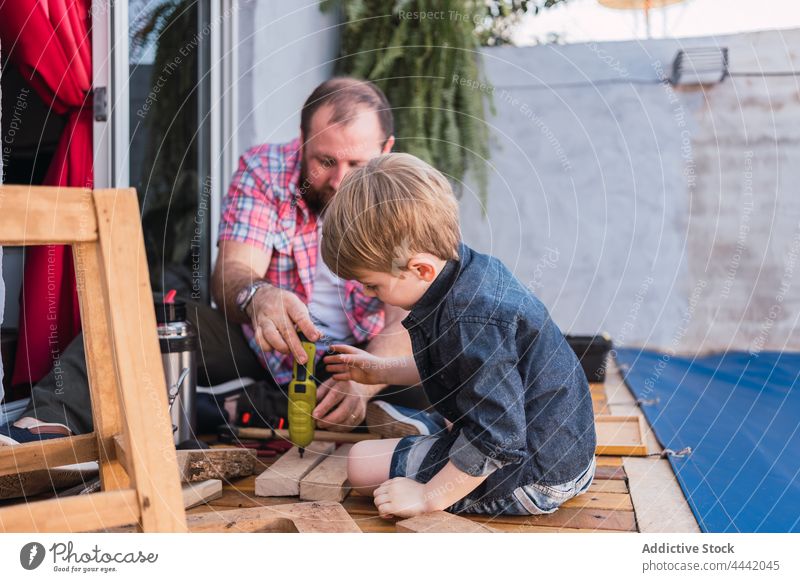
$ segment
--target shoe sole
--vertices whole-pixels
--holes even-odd
[[[417,421],[404,416],[399,418],[394,416],[390,411],[394,409],[386,408],[377,402],[372,402],[367,405],[366,419],[367,426],[370,433],[379,435],[385,438],[401,438],[407,436],[415,436],[428,434],[428,429],[421,421]]]

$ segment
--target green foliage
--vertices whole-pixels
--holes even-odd
[[[461,181],[469,169],[474,177],[479,198],[485,204],[487,196],[489,137],[486,113],[493,110],[492,87],[485,79],[479,47],[510,44],[512,31],[526,13],[534,15],[566,0],[324,0],[321,5],[323,10],[339,9],[342,19],[340,52],[336,73],[372,80],[384,91],[393,107],[396,122],[397,150],[411,153],[427,161],[449,176],[459,194]]]
[[[396,150],[411,153],[425,160],[447,175],[460,193],[460,183],[468,169],[472,171],[480,198],[485,201],[487,188],[488,128],[485,119],[487,97],[491,105],[491,89],[482,72],[478,38],[475,32],[476,23],[481,22],[485,14],[485,4],[466,0],[395,0],[391,2],[375,0],[348,0],[341,3],[329,0],[322,3],[325,10],[338,6],[342,12],[341,45],[337,73],[372,80],[383,90],[393,107],[397,140]]]
[[[485,9],[484,19],[477,23],[475,32],[478,36],[480,44],[486,46],[497,46],[513,44],[512,34],[521,22],[525,15],[537,15],[544,10],[566,2],[568,0],[488,0],[484,1]]]

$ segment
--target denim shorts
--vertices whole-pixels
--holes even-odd
[[[545,485],[534,483],[518,486],[509,496],[492,498],[467,496],[449,507],[447,511],[454,513],[468,513],[494,515],[536,515],[553,513],[566,501],[587,491],[595,474],[596,463],[594,457],[589,466],[574,480],[559,485]],[[402,438],[396,447],[391,460],[390,477],[407,477],[423,483],[428,481],[446,464],[449,448],[440,446],[442,437],[434,436],[410,436]]]

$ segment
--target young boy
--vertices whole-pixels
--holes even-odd
[[[410,335],[414,356],[380,358],[350,346],[336,345],[325,361],[334,378],[373,384],[422,385],[432,405],[452,425],[437,434],[360,442],[351,449],[347,474],[353,488],[372,495],[381,516],[407,517],[436,510],[492,514],[537,514],[554,512],[563,502],[587,490],[594,475],[595,434],[591,395],[579,362],[542,303],[496,258],[475,252],[460,241],[457,204],[447,179],[428,164],[408,154],[389,154],[378,157],[348,175],[325,213],[321,251],[324,262],[337,276],[362,282],[367,294],[410,311],[403,323]]]

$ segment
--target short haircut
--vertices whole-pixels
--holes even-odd
[[[349,77],[335,77],[324,82],[317,87],[307,99],[301,111],[301,130],[303,134],[303,139],[308,140],[310,136],[311,121],[314,114],[318,109],[326,105],[330,105],[332,109],[331,123],[349,123],[362,107],[372,110],[377,114],[384,138],[384,144],[394,133],[394,124],[392,110],[387,98],[381,90],[374,84],[370,82]]]
[[[347,175],[323,215],[322,257],[327,266],[340,277],[347,279],[357,279],[356,273],[365,270],[388,273],[398,276],[406,267],[411,254],[426,252],[442,259],[457,259],[460,236],[458,205],[449,182],[441,173],[425,162],[409,154],[393,153],[375,157],[364,166],[353,170]]]

